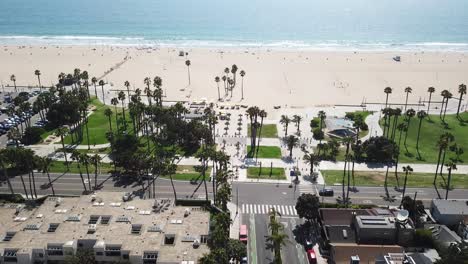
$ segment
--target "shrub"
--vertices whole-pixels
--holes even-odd
[[[319,128],[315,128],[313,131],[313,138],[316,140],[323,140],[324,138],[324,132]]]
[[[45,131],[43,128],[35,127],[27,127],[24,132],[24,135],[22,139],[22,143],[28,145],[35,144],[41,141],[41,134],[45,133]]]
[[[383,163],[392,162],[398,151],[398,146],[392,141],[385,137],[381,136],[379,137],[372,137],[368,140],[363,143],[363,151],[366,153],[367,161],[374,162]]]
[[[320,120],[317,118],[315,118],[311,120],[310,124],[311,128],[315,128],[319,127],[320,123]]]
[[[418,247],[430,248],[434,248],[436,246],[433,238],[431,230],[423,229],[418,229],[415,231],[414,238],[414,245]]]

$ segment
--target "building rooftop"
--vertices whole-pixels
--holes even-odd
[[[431,230],[433,238],[438,241],[438,242],[446,245],[450,245],[452,243],[458,243],[462,240],[454,231],[450,230],[447,226],[443,225],[435,224],[428,224],[423,226],[425,227],[423,228]]]
[[[357,225],[361,228],[374,228],[383,229],[381,228],[391,229],[395,228],[395,222],[389,217],[380,216],[368,215],[364,215],[362,216],[358,216],[356,217],[356,221]]]
[[[350,225],[352,222],[354,212],[357,215],[370,215],[370,211],[365,209],[351,209],[339,208],[341,209],[333,208],[322,208],[324,209],[320,209],[321,214],[324,225]]]
[[[375,260],[389,253],[402,253],[404,252],[402,247],[394,245],[366,245],[360,244],[336,243],[332,243],[334,254],[333,259],[336,264],[349,264],[351,256],[359,256],[360,263],[375,263]]]
[[[97,240],[96,245],[103,244],[121,245],[121,250],[129,251],[131,255],[143,255],[145,251],[158,251],[158,261],[181,261],[185,255],[194,261],[208,251],[207,245],[203,244],[197,248],[193,248],[193,241],[207,235],[209,231],[209,213],[198,207],[189,207],[173,206],[172,200],[161,200],[156,202],[152,199],[144,200],[137,198],[127,202],[122,202],[122,194],[115,192],[99,192],[92,201],[92,195],[68,198],[48,197],[41,206],[34,208],[29,208],[22,206],[18,209],[16,204],[5,204],[0,209],[0,249],[11,248],[18,248],[20,252],[29,252],[33,249],[47,247],[48,244],[64,244],[79,240]],[[173,245],[167,245],[166,235],[174,235],[174,241]],[[4,241],[4,237],[12,237]]]
[[[466,200],[451,200],[433,199],[432,202],[432,207],[436,207],[440,213],[440,214],[453,215],[468,215],[468,201]]]
[[[342,226],[335,225],[333,226],[325,226],[328,238],[329,239],[331,243],[356,243],[356,237],[355,232],[350,226],[346,225]]]

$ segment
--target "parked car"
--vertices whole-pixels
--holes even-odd
[[[239,236],[239,240],[245,244],[247,244],[248,240],[248,230],[246,225],[241,225],[240,227]]]
[[[319,190],[319,195],[322,196],[334,196],[334,192],[333,189],[329,188],[325,188],[321,190]]]

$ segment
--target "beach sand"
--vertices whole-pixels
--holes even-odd
[[[216,75],[222,77],[224,68],[234,64],[238,66],[237,84],[233,91],[233,97],[224,97],[225,102],[235,104],[256,105],[268,109],[278,105],[285,107],[303,107],[341,104],[354,105],[364,103],[382,103],[385,99],[384,88],[390,85],[394,90],[390,97],[390,102],[403,103],[405,97],[404,88],[408,86],[414,88],[408,102],[415,103],[428,98],[427,89],[430,85],[437,88],[434,97],[437,101],[441,90],[448,89],[456,96],[459,83],[468,83],[468,54],[453,52],[403,52],[301,51],[211,48],[185,49],[191,62],[190,70],[191,84],[188,84],[188,74],[185,62],[187,58],[178,56],[181,48],[152,48],[113,46],[2,46],[0,50],[0,80],[3,85],[14,85],[10,80],[10,74],[15,74],[19,86],[37,86],[37,78],[34,74],[35,68],[41,71],[41,81],[43,85],[50,85],[57,82],[57,77],[60,72],[73,73],[74,67],[89,71],[90,80],[93,76],[100,77],[111,85],[105,89],[115,90],[124,89],[124,80],[129,80],[133,89],[137,88],[144,89],[143,78],[159,76],[163,79],[163,89],[167,96],[165,100],[198,100],[205,98],[215,103],[217,99],[217,88],[214,79]],[[244,85],[244,100],[241,100],[241,85],[242,79],[239,75],[240,70],[245,70]],[[401,62],[396,62],[392,58],[397,55],[401,55]],[[224,94],[223,83],[221,80],[220,87],[222,97]]]

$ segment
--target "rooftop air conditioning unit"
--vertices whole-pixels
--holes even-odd
[[[95,224],[89,224],[88,229],[88,233],[92,233],[96,232],[96,229],[97,225]]]

